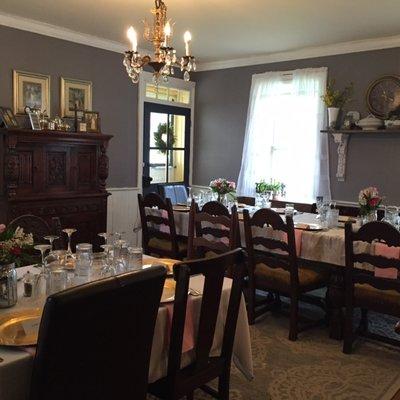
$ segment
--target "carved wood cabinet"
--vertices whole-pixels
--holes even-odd
[[[97,234],[106,230],[108,193],[105,188],[108,175],[108,158],[106,152],[111,135],[84,133],[75,133],[51,131],[38,131],[10,129],[0,129],[0,163],[2,170],[0,174],[0,223],[9,222],[16,217],[25,214],[33,214],[41,217],[51,223],[51,217],[59,216],[63,228],[75,228],[79,231],[73,236],[73,243],[86,242],[98,244],[99,240]]]

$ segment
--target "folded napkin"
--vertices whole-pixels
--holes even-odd
[[[374,250],[374,255],[382,256],[387,258],[400,259],[400,247],[390,247],[383,243],[375,243]],[[391,279],[398,279],[398,270],[395,268],[374,268],[374,275],[377,277]]]
[[[188,296],[185,322],[183,339],[182,348],[182,353],[185,353],[191,350],[195,347],[194,331],[193,312],[193,300],[192,296]],[[166,333],[168,337],[168,341],[169,341],[171,333],[173,313],[174,302],[164,304],[167,311],[167,329]]]

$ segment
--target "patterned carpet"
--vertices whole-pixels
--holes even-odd
[[[329,339],[327,329],[323,327],[311,329],[300,334],[297,342],[291,342],[287,339],[288,329],[288,317],[268,314],[251,328],[252,344],[255,378],[252,382],[247,381],[235,367],[233,367],[231,385],[231,400],[326,400],[330,399],[341,400],[390,400],[400,386],[400,350],[386,345],[360,339],[355,345],[353,354],[345,356],[342,352],[342,342]],[[370,330],[392,333],[395,320],[374,314],[370,316]],[[207,400],[212,398],[199,390],[195,394],[195,400]]]

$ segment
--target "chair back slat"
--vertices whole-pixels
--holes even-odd
[[[387,223],[374,221],[366,224],[361,227],[358,232],[352,232],[353,241],[361,241],[371,243],[374,241],[384,242],[387,246],[400,247],[400,234],[394,227]]]
[[[389,258],[379,255],[373,255],[365,253],[361,253],[359,254],[354,254],[353,257],[353,262],[363,263],[367,263],[375,267],[382,268],[395,268],[399,270],[400,270],[400,261],[399,259]]]
[[[156,193],[150,193],[145,196],[138,194],[138,199],[142,230],[142,246],[145,253],[150,254],[155,254],[176,259],[180,258],[178,242],[172,205],[170,199],[166,198],[165,201]],[[153,247],[150,248],[149,243],[152,238],[157,238],[169,242],[169,248],[165,250]],[[152,214],[150,210],[158,211],[159,215]],[[163,225],[167,228],[161,232],[161,227]],[[156,224],[159,228],[154,228]]]
[[[198,205],[193,201],[191,206],[189,218],[188,247],[188,258],[193,259],[206,256],[204,255],[210,250],[218,254],[226,252],[240,246],[240,240],[238,216],[236,206],[232,207],[231,213],[221,204],[215,201],[204,204],[200,212]]]
[[[222,349],[221,355],[228,364],[231,358],[238,312],[241,299],[245,266],[245,252],[241,249],[237,249],[224,254],[210,258],[183,262],[174,265],[174,278],[176,282],[176,291],[171,331],[170,347],[168,361],[168,378],[171,384],[178,378],[181,363],[182,347],[188,295],[189,280],[191,276],[200,275],[204,276],[204,282],[195,351],[195,359],[193,363],[193,374],[206,369],[210,355],[216,327],[225,274],[228,268],[234,266],[234,272],[229,300],[228,310],[224,326]]]
[[[283,251],[288,252],[289,250],[288,244],[280,240],[272,238],[269,238],[258,236],[254,237],[253,238],[253,245],[260,245],[266,248],[271,250],[278,249]]]

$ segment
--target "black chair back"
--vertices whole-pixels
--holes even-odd
[[[40,400],[135,399],[146,399],[149,364],[155,324],[166,274],[166,268],[159,266],[140,271],[132,272],[82,285],[50,296],[46,302],[41,322],[31,384],[30,400]]]

